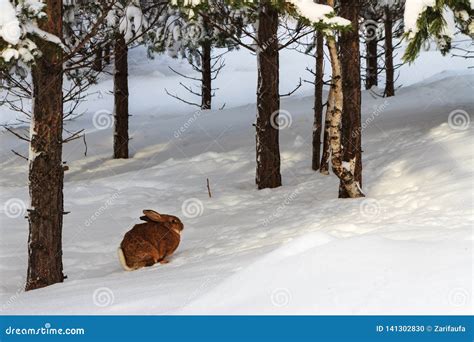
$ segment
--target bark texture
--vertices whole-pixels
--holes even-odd
[[[280,107],[279,88],[279,57],[277,32],[278,30],[278,12],[272,5],[271,0],[264,0],[259,3],[257,37],[259,45],[257,53],[258,67],[257,104],[256,135],[256,160],[257,164],[256,177],[256,182],[258,189],[281,187],[279,140],[278,117]]]
[[[321,154],[321,139],[322,127],[323,105],[323,88],[324,66],[324,40],[323,35],[320,31],[315,37],[316,45],[316,58],[315,77],[314,110],[314,122],[313,126],[312,149],[312,170],[319,170],[321,163],[320,164]]]
[[[385,32],[385,61],[386,75],[385,96],[390,97],[395,95],[394,80],[394,74],[393,51],[393,21],[392,14],[389,7],[387,5],[384,10],[385,14],[385,20],[384,24]]]
[[[366,89],[369,89],[373,87],[378,85],[378,58],[377,37],[374,36],[369,38],[366,43]]]
[[[27,291],[43,287],[63,281],[62,248],[63,200],[63,184],[64,172],[62,162],[63,97],[62,92],[62,84],[63,74],[61,49],[56,45],[47,41],[37,40],[37,44],[42,52],[42,56],[32,68],[33,90],[33,108],[30,132],[31,137],[29,163],[29,192],[31,200],[31,208],[28,213],[29,225],[28,260],[27,280],[25,288]],[[45,9],[48,19],[39,23],[41,29],[57,36],[62,37],[62,0],[47,0]]]
[[[212,95],[212,79],[211,58],[211,54],[212,48],[210,40],[204,40],[202,44],[201,55],[202,56],[201,61],[202,84],[201,87],[201,109],[205,110],[207,109],[211,109]]]
[[[327,114],[328,112],[326,111],[324,130],[323,145],[323,150],[321,158],[320,169],[320,173],[325,175],[329,175],[329,162],[331,154],[330,136],[329,132],[331,121],[330,123],[330,118]],[[328,108],[333,102],[333,93],[330,89],[327,100],[327,104]]]
[[[128,85],[128,47],[122,34],[117,33],[115,39],[114,54],[115,58],[114,83],[114,141],[113,146],[115,159],[124,158],[129,158],[129,141],[128,128],[129,124]]]
[[[351,21],[351,30],[341,34],[340,44],[342,73],[343,79],[342,85],[343,91],[342,134],[343,157],[342,158],[346,165],[350,165],[350,170],[356,182],[362,187],[362,162],[361,139],[361,85],[359,35],[359,24],[360,0],[340,0],[340,15],[345,18]],[[350,197],[346,189],[342,180],[340,184],[339,197],[344,198]]]
[[[100,47],[96,48],[95,57],[92,68],[96,71],[101,71],[103,67],[103,49]]]
[[[108,43],[104,45],[103,60],[106,65],[109,65],[110,63],[111,51],[111,47],[110,43]]]

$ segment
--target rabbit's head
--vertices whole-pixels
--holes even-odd
[[[183,230],[184,226],[180,219],[178,217],[171,215],[164,214],[160,214],[157,212],[153,210],[143,210],[143,212],[144,216],[139,217],[145,221],[151,222],[155,222],[163,224],[170,229],[172,229],[178,232],[180,232]]]

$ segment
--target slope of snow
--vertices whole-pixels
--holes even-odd
[[[313,99],[309,87],[281,102],[290,123],[281,133],[283,188],[257,191],[254,186],[255,68],[242,59],[222,75],[218,102],[228,101],[227,109],[197,112],[162,95],[162,87],[176,87],[177,80],[163,66],[154,73],[144,67],[143,54],[139,51],[132,55],[131,82],[131,160],[111,160],[112,138],[109,111],[111,107],[111,79],[105,79],[92,90],[97,92],[83,108],[84,115],[66,123],[67,130],[86,128],[88,152],[84,157],[84,144],[79,139],[65,146],[64,157],[71,169],[66,172],[65,210],[72,212],[64,220],[64,267],[67,278],[64,283],[26,293],[22,292],[27,262],[27,222],[23,218],[28,201],[27,167],[24,161],[12,155],[10,149],[26,154],[27,147],[9,134],[1,131],[0,200],[1,221],[0,234],[0,310],[8,314],[215,314],[258,313],[276,314],[472,314],[473,220],[473,136],[471,119],[474,108],[472,96],[474,75],[466,71],[441,74],[401,89],[393,99],[376,98],[366,91],[363,95],[364,200],[337,199],[338,181],[334,175],[323,176],[310,170],[310,164]],[[139,221],[141,210],[148,208],[180,216],[185,226],[182,243],[169,264],[159,265],[133,272],[123,272],[118,263],[116,249],[126,231]],[[283,55],[282,92],[290,88],[304,72],[301,65],[290,64],[290,55]],[[206,178],[211,182],[212,198],[207,197]],[[228,59],[243,57],[244,53],[235,53]],[[161,58],[147,65],[161,65]]]

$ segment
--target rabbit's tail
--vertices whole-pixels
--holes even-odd
[[[124,269],[124,270],[129,271],[133,271],[133,269],[128,266],[126,262],[125,256],[121,247],[120,246],[117,250],[119,261],[121,265]]]

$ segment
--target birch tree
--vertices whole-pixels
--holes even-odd
[[[341,140],[342,118],[343,102],[344,104],[343,83],[340,61],[335,34],[329,32],[326,37],[326,42],[330,56],[332,75],[332,79],[328,99],[328,105],[326,113],[326,128],[329,139],[329,144],[331,159],[332,169],[334,173],[340,180],[342,189],[344,190],[348,197],[352,198],[363,197],[364,195],[359,184],[352,171],[355,167],[350,165],[356,161],[352,160],[351,162],[343,162],[343,154]],[[326,1],[329,6],[334,7],[334,0]]]

